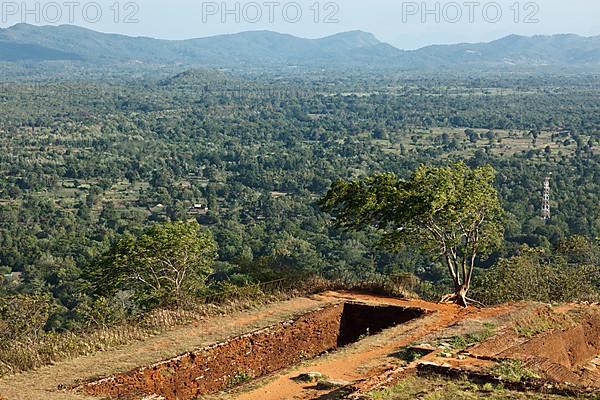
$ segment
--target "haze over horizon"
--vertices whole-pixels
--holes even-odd
[[[3,2],[0,12],[0,27],[4,28],[23,22],[38,25],[72,24],[103,32],[167,39],[187,39],[256,30],[269,30],[307,38],[318,38],[346,31],[360,30],[372,33],[380,40],[401,49],[413,49],[435,44],[446,44],[468,42],[488,42],[511,34],[528,35],[543,35],[572,33],[584,36],[600,35],[600,24],[595,17],[600,13],[600,3],[587,3],[582,0],[573,0],[567,4],[557,0],[547,0],[542,3],[509,0],[473,2],[429,1],[424,8],[421,2],[396,2],[389,0],[378,0],[376,4],[367,4],[358,0],[348,0],[333,2],[311,0],[272,2],[233,1],[229,2],[197,2],[190,0],[176,0],[168,4],[154,0],[116,3],[112,0],[102,0],[95,2],[84,1],[68,7],[66,3],[48,1],[34,2]]]

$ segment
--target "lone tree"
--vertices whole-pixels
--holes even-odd
[[[217,255],[217,247],[210,232],[203,230],[198,223],[194,222],[170,222],[154,226],[138,237],[126,235],[112,247],[96,267],[94,272],[97,292],[102,295],[113,294],[118,290],[131,291],[139,304],[145,307],[173,304],[179,305],[187,297],[193,296],[195,292],[203,287],[206,279],[212,272],[212,265]]]
[[[413,243],[430,252],[436,252],[447,266],[454,285],[454,293],[444,297],[442,301],[456,303],[466,307],[471,299],[467,298],[477,258],[488,256],[501,242],[503,228],[500,220],[503,213],[496,191],[492,184],[496,171],[490,166],[471,169],[462,162],[439,168],[420,166],[408,181],[401,180],[391,173],[380,174],[360,180],[337,182],[319,204],[333,215],[336,225],[342,228],[356,230],[372,227],[382,233],[382,244],[394,251],[399,251],[405,243]]]

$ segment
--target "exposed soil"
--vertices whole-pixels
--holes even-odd
[[[69,391],[61,389],[102,376],[107,376],[141,366],[153,364],[158,360],[170,358],[187,351],[208,346],[234,336],[265,327],[290,318],[294,315],[327,305],[338,300],[324,294],[315,296],[303,297],[264,306],[254,309],[222,316],[210,317],[191,325],[173,330],[141,342],[136,342],[120,348],[66,361],[24,373],[3,377],[0,381],[0,396],[4,396],[7,400],[85,400],[98,399],[79,392]]]
[[[114,398],[138,398],[144,395],[156,395],[168,400],[186,400],[234,386],[254,377],[259,377],[296,364],[301,361],[358,341],[364,334],[376,334],[387,328],[403,323],[423,315],[424,310],[386,305],[370,305],[355,303],[341,303],[311,311],[291,320],[225,341],[194,352],[190,352],[169,360],[83,385],[82,390],[88,394]]]
[[[225,394],[219,397],[223,399],[254,400],[281,399],[317,399],[338,398],[335,390],[324,391],[318,389],[317,385],[311,383],[301,384],[293,380],[294,376],[312,371],[316,371],[335,380],[352,382],[353,386],[365,380],[380,376],[395,368],[398,360],[395,355],[399,348],[418,340],[432,332],[442,330],[462,319],[496,313],[490,310],[466,309],[450,304],[439,304],[416,300],[404,300],[359,294],[341,293],[333,293],[329,294],[344,300],[359,300],[364,302],[420,308],[431,312],[423,317],[385,330],[380,334],[366,338],[342,350],[307,362],[299,367],[285,371],[259,384],[241,391]]]
[[[548,307],[541,304],[531,304],[517,303],[482,310],[442,308],[438,305],[427,304],[422,306],[438,312],[419,320],[415,326],[411,326],[412,322],[384,331],[380,336],[355,344],[341,355],[335,354],[317,359],[297,370],[284,373],[260,387],[236,394],[235,398],[245,400],[278,399],[362,399],[371,390],[389,386],[406,377],[416,373],[421,364],[439,365],[443,370],[460,372],[460,376],[475,376],[492,383],[499,380],[488,372],[494,364],[493,357],[474,358],[465,354],[449,357],[444,355],[445,350],[435,349],[418,361],[400,366],[390,358],[395,354],[388,352],[417,341],[434,343],[445,338],[477,332],[487,324],[498,326],[500,333],[485,343],[497,342],[501,347],[522,346],[529,362],[525,367],[532,368],[535,353],[537,346],[527,347],[527,343],[534,343],[546,334],[530,338],[519,338],[512,325],[517,319],[530,318]],[[585,393],[589,391],[590,381],[600,382],[597,375],[598,358],[593,366],[585,361],[595,357],[595,337],[600,331],[591,318],[569,329],[558,329],[553,332],[560,340],[569,335],[573,337],[564,341],[564,345],[569,349],[573,346],[569,340],[579,343],[578,334],[582,326],[588,348],[579,349],[581,356],[573,356],[586,366],[583,371],[575,372],[556,363],[540,365],[544,379],[523,384],[511,383],[516,390],[543,389],[548,393]],[[353,382],[348,387],[328,393],[316,390],[314,385],[294,385],[290,379],[299,372],[318,371],[335,378]],[[577,375],[579,387],[564,386],[565,380],[561,380],[568,373]],[[568,371],[551,379],[551,372],[556,370],[557,365]],[[564,308],[564,312],[580,307],[572,305]],[[221,398],[231,398],[231,393]],[[507,353],[506,358],[511,358]]]
[[[519,359],[526,362],[526,366],[539,372],[546,378],[558,382],[567,382],[575,385],[592,386],[600,387],[600,371],[591,363],[600,353],[600,310],[587,309],[582,321],[566,329],[554,329],[531,338],[519,337],[515,330],[509,326],[503,329],[500,333],[468,351],[471,355],[482,358],[510,359]]]
[[[430,303],[418,300],[405,300],[345,292],[328,292],[319,295],[296,299],[233,315],[209,318],[196,324],[118,349],[64,362],[35,371],[0,379],[0,395],[10,400],[91,400],[96,398],[82,392],[60,389],[94,381],[99,376],[125,377],[140,384],[135,388],[144,392],[157,381],[169,384],[155,390],[166,398],[184,397],[201,389],[202,383],[193,383],[191,389],[180,388],[178,382],[189,378],[204,368],[207,382],[213,382],[202,390],[226,390],[203,398],[254,400],[295,400],[348,398],[394,382],[416,372],[419,362],[429,362],[477,375],[504,357],[519,357],[546,378],[588,385],[600,382],[600,308],[588,307],[576,324],[528,338],[519,336],[511,325],[515,319],[534,315],[547,306],[520,303],[485,309],[463,309],[453,305]],[[436,344],[449,338],[476,332],[489,322],[497,327],[496,334],[479,345],[469,347],[465,356],[447,358]],[[434,351],[408,366],[397,357],[400,348],[417,343],[434,343]],[[294,381],[294,376],[315,371],[333,380],[349,382],[349,386],[339,389]],[[421,318],[389,321],[385,314],[404,315],[390,306],[427,311]],[[378,310],[379,315],[363,319],[365,304]],[[560,314],[583,308],[574,304],[554,309]],[[263,377],[235,389],[229,386],[263,374]],[[282,348],[278,335],[286,335],[286,331],[291,333]],[[137,400],[144,397],[130,390],[129,394]],[[293,345],[292,336],[299,336],[297,345]],[[102,394],[116,394],[107,389]],[[132,369],[144,365],[152,367]],[[371,321],[382,321],[380,326]],[[160,359],[169,361],[155,364]]]

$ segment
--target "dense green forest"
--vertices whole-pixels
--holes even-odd
[[[421,164],[440,165],[463,159],[469,167],[492,165],[498,173],[495,182],[505,214],[504,245],[488,259],[477,263],[481,270],[521,253],[522,245],[542,249],[548,259],[562,255],[565,268],[573,263],[599,266],[597,246],[600,230],[600,82],[596,77],[501,77],[478,79],[445,77],[416,79],[396,76],[322,76],[315,78],[281,76],[259,77],[230,76],[220,72],[190,71],[165,79],[127,82],[0,82],[0,274],[2,294],[49,294],[54,307],[47,329],[76,328],[95,293],[89,280],[91,267],[123,234],[137,235],[155,223],[195,219],[211,233],[219,250],[211,282],[265,281],[281,277],[319,274],[325,277],[387,275],[410,273],[435,286],[449,283],[440,262],[410,245],[395,255],[377,247],[378,232],[347,232],[336,229],[317,203],[336,180],[364,177],[379,172],[392,172],[405,179]],[[544,177],[551,176],[552,218],[546,222],[539,218]]]

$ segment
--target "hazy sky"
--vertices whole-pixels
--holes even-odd
[[[362,30],[374,33],[379,39],[400,48],[411,49],[435,43],[475,42],[492,40],[511,33],[528,34],[575,33],[588,36],[600,35],[600,2],[589,0],[546,0],[534,2],[513,0],[481,1],[460,0],[454,1],[443,1],[343,0],[301,0],[293,1],[258,0],[254,1],[146,0],[141,1],[115,0],[77,1],[71,0],[10,2],[2,0],[0,4],[0,26],[5,27],[21,22],[36,24],[72,23],[100,31],[174,39],[181,39],[252,30],[270,30],[313,38],[350,30]]]

